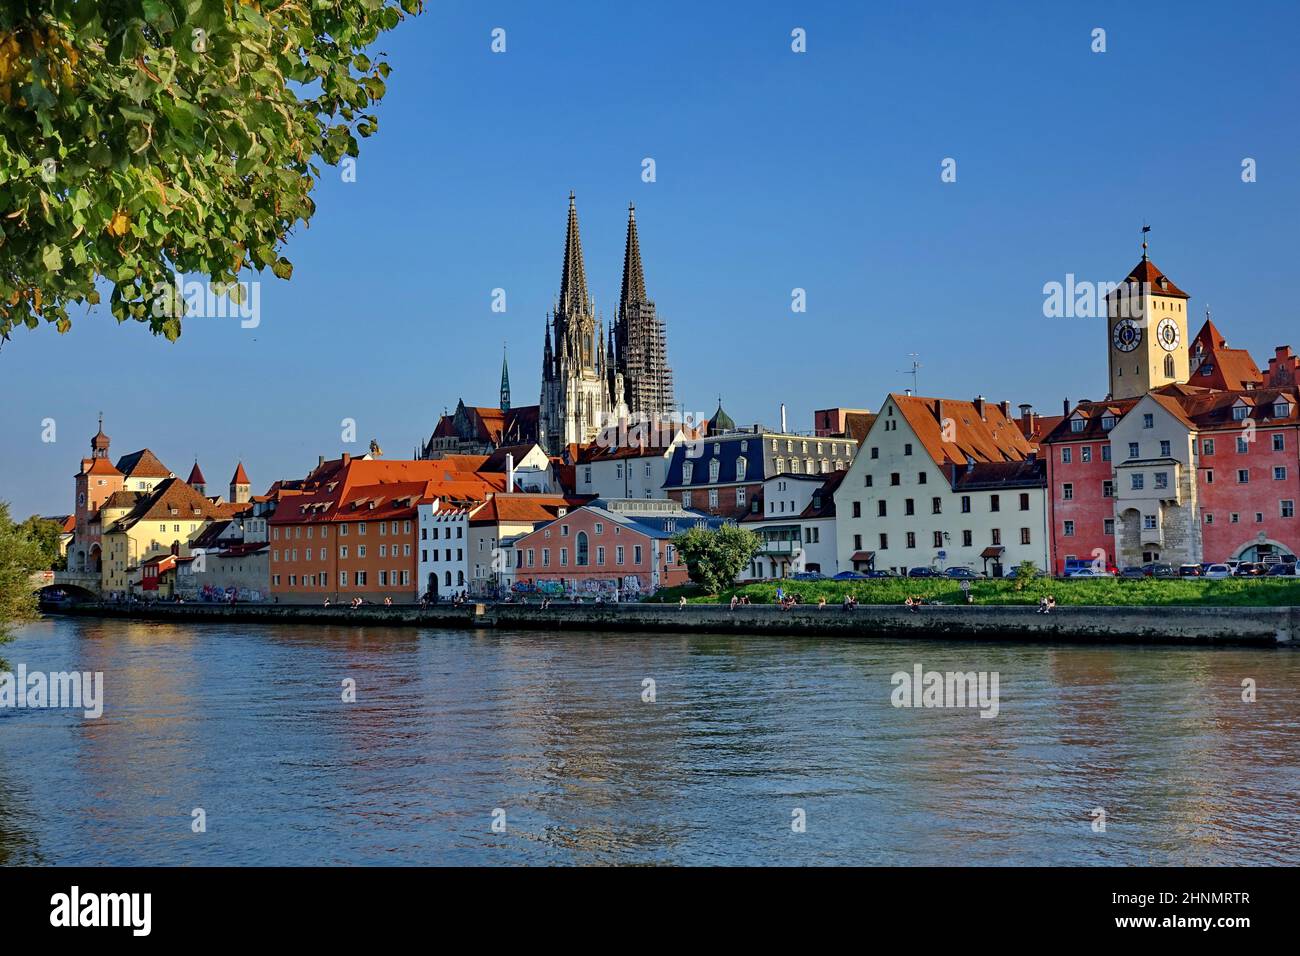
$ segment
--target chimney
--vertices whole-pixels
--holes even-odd
[[[1068,417],[1070,413],[1070,402],[1067,396],[1063,401],[1063,415]]]
[[[976,414],[984,421],[985,416],[985,398],[981,395],[977,395],[974,400],[973,403]]]
[[[351,459],[350,453],[344,452],[341,455],[341,459],[342,465],[347,466]]]
[[[999,407],[1004,419],[1010,420],[1010,404],[1008,400],[999,401]]]
[[[904,393],[905,395],[910,397],[912,394],[912,389],[910,388],[905,388]]]
[[[1022,430],[1027,436],[1033,434],[1035,430],[1035,424],[1036,416],[1030,403],[1023,403],[1019,405]]]
[[[787,420],[786,407],[784,403],[781,403],[780,408],[780,430],[782,434],[787,434]]]
[[[323,466],[325,460],[323,454],[318,456],[318,468]]]
[[[514,492],[514,459],[512,453],[507,453],[505,462],[506,474],[506,493]]]
[[[943,427],[944,417],[944,407],[943,398],[936,399],[936,418],[941,428]]]

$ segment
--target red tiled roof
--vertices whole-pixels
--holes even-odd
[[[173,475],[151,450],[146,448],[139,451],[126,455],[119,459],[116,466],[118,470],[128,477],[143,478],[155,477],[164,478]]]
[[[1186,299],[1191,297],[1174,285],[1163,272],[1144,256],[1127,276],[1125,282],[1135,281],[1148,284],[1151,293],[1161,295],[1177,297]]]
[[[1263,384],[1264,376],[1247,350],[1227,348],[1226,340],[1208,318],[1192,342],[1190,352],[1194,364],[1189,383],[1197,387],[1225,390],[1245,390]]]
[[[471,524],[482,523],[515,522],[519,523],[548,521],[556,517],[560,508],[575,509],[591,501],[591,497],[578,497],[523,495],[493,495],[488,501],[473,511],[470,517]]]
[[[946,462],[966,463],[968,457],[977,461],[1002,461],[1023,459],[1035,450],[1017,425],[1004,415],[999,404],[984,401],[982,418],[973,402],[894,394],[890,397],[936,464],[942,465]],[[950,441],[945,441],[944,420],[950,423]]]
[[[180,479],[172,477],[160,483],[150,492],[138,496],[135,504],[129,512],[104,532],[125,531],[141,521],[172,521],[181,518],[192,520],[197,517],[207,520],[220,517],[215,508],[209,501]]]
[[[81,473],[91,475],[116,476],[121,476],[122,472],[117,468],[106,458],[91,458],[89,466]]]
[[[206,481],[196,460],[186,482],[192,486],[197,485],[205,485]]]
[[[237,467],[231,480],[231,484],[238,485],[251,484],[247,474],[241,461],[237,463]]]

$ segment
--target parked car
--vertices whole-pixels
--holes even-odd
[[[1279,563],[1270,566],[1266,572],[1267,576],[1273,577],[1280,576],[1296,576],[1296,566]]]
[[[1206,566],[1203,575],[1205,578],[1215,580],[1228,578],[1232,576],[1232,569],[1226,564],[1210,564]]]
[[[790,576],[790,580],[803,581],[813,581],[826,580],[826,576],[818,572],[799,572]]]
[[[1264,566],[1255,563],[1243,561],[1239,563],[1236,572],[1236,576],[1247,577],[1255,577],[1264,576],[1266,569]]]
[[[1013,580],[1020,576],[1019,573],[1019,567],[1013,567],[1005,574],[1005,579],[1011,579]],[[1028,576],[1035,577],[1040,577],[1045,576],[1043,572],[1036,569]]]
[[[888,578],[897,577],[894,573],[888,570],[880,569],[864,572],[865,577],[873,579]]]
[[[948,568],[943,572],[943,576],[954,579],[981,579],[983,575],[967,567],[956,566]]]
[[[1071,577],[1077,571],[1087,569],[1094,569],[1106,571],[1113,575],[1118,574],[1118,567],[1108,562],[1103,563],[1096,559],[1074,558],[1066,558],[1064,563],[1062,577]]]
[[[1179,565],[1178,574],[1181,577],[1200,577],[1203,573],[1200,564],[1191,563]]]
[[[932,568],[926,567],[911,568],[906,575],[911,578],[924,578],[941,577],[940,573]]]
[[[843,571],[834,575],[834,580],[863,580],[867,579],[868,575],[854,571]]]
[[[1177,577],[1177,571],[1171,564],[1160,562],[1151,562],[1141,566],[1146,577],[1169,578]]]
[[[1065,577],[1072,578],[1114,578],[1116,575],[1108,570],[1101,570],[1091,567],[1080,568],[1068,573]]]
[[[1119,576],[1123,578],[1130,579],[1143,578],[1147,577],[1147,573],[1143,567],[1127,567],[1120,571]]]

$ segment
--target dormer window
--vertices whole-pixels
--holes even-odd
[[[719,460],[715,458],[710,460],[709,469],[709,479],[710,483],[715,483],[719,480],[720,466]]]
[[[1076,418],[1071,420],[1071,431],[1075,433],[1080,433],[1084,430],[1086,423],[1082,418]]]
[[[1116,425],[1116,419],[1114,415],[1108,415],[1103,416],[1101,423],[1103,430],[1110,430]]]
[[[687,484],[691,483],[693,475],[693,463],[689,462],[684,462],[683,464],[682,477],[683,483]]]
[[[1274,404],[1271,415],[1275,418],[1286,418],[1290,417],[1291,411],[1291,407],[1289,403],[1285,401],[1280,401]]]
[[[1247,418],[1249,409],[1246,405],[1238,405],[1233,408],[1232,412],[1233,420],[1238,421],[1243,421]]]

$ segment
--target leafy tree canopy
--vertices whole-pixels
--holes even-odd
[[[44,557],[40,543],[11,521],[8,503],[0,500],[0,644],[8,639],[10,625],[29,619],[35,615],[36,604],[29,578],[32,572],[43,569]]]
[[[710,594],[714,594],[731,585],[760,548],[760,539],[754,532],[734,525],[724,525],[715,530],[695,526],[672,539],[687,567],[689,578]]]
[[[206,275],[218,290],[267,267],[279,278],[289,279],[293,265],[279,252],[291,230],[315,211],[310,193],[320,175],[319,159],[331,165],[358,154],[357,138],[372,135],[378,122],[369,110],[384,96],[388,62],[365,52],[381,34],[420,9],[423,0],[5,0],[0,12],[0,339],[20,324],[34,329],[44,320],[67,332],[71,303],[98,303],[97,278],[111,286],[111,310],[118,321],[139,320],[172,341],[180,334],[184,303],[159,298],[161,289],[174,288],[174,273]]]

